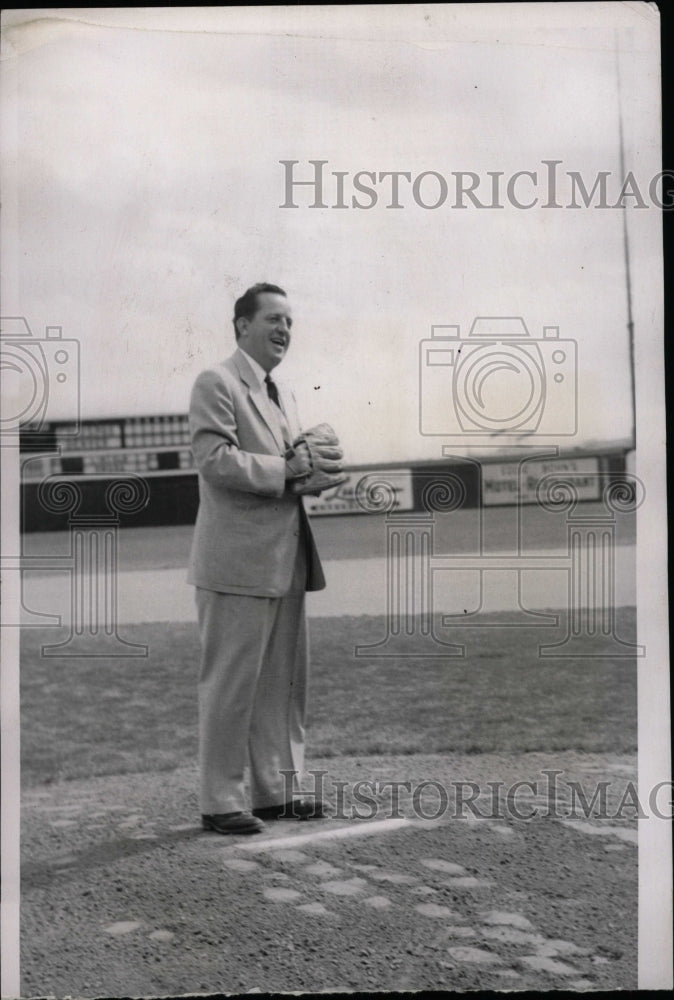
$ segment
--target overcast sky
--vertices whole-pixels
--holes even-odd
[[[533,338],[541,339],[544,326],[559,326],[561,338],[577,342],[579,427],[570,443],[624,441],[631,428],[623,222],[620,209],[545,209],[544,160],[560,160],[559,201],[570,200],[565,171],[579,171],[590,188],[599,171],[612,171],[612,202],[621,190],[616,42],[619,46],[626,171],[632,169],[647,196],[649,178],[660,168],[658,23],[648,5],[611,3],[393,7],[23,11],[6,14],[5,55],[16,69],[17,228],[7,269],[3,314],[25,315],[38,337],[51,324],[81,344],[81,404],[84,417],[185,412],[195,375],[233,350],[231,317],[234,299],[250,284],[265,279],[286,287],[295,315],[293,342],[280,374],[294,383],[305,425],[323,420],[334,424],[351,463],[441,457],[443,439],[420,435],[419,343],[437,324],[458,324],[466,335],[475,316],[523,316]],[[417,204],[410,184],[401,181],[400,209],[390,209],[390,182],[377,185],[379,200],[372,209],[311,209],[309,193],[297,188],[298,209],[284,208],[284,160],[298,160],[297,177],[309,178],[311,159],[326,160],[326,203],[337,200],[331,171],[345,171],[345,202],[350,203],[357,171],[436,171],[450,184],[446,203],[433,210]],[[660,266],[658,209],[637,210],[626,200],[632,258],[635,329],[645,369],[661,334],[651,281]],[[489,201],[489,172],[502,172],[501,209],[453,208],[456,170],[479,174],[478,198]],[[538,190],[524,177],[515,189],[523,202],[538,194],[539,205],[525,211],[508,203],[504,184],[517,171],[537,171]],[[544,347],[550,430],[565,420],[555,416],[548,347]],[[448,428],[455,422],[451,368],[447,375]],[[418,199],[433,202],[438,182],[428,177]]]

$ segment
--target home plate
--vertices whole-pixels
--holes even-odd
[[[384,834],[415,825],[412,821],[404,818],[396,818],[339,827],[335,829],[323,829],[308,833],[288,836],[279,836],[262,839],[236,845],[237,849],[255,852],[291,848],[311,843],[350,837],[377,834]]]

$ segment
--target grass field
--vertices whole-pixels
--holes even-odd
[[[467,645],[466,659],[354,658],[354,646],[371,643],[386,634],[384,619],[364,616],[356,618],[325,618],[311,620],[312,671],[307,757],[349,754],[436,752],[514,752],[566,750],[627,752],[636,750],[636,662],[630,659],[539,659],[538,644],[551,638],[531,628],[491,628],[468,630],[457,640]],[[197,742],[196,680],[199,652],[196,624],[155,624],[123,627],[124,639],[149,645],[147,659],[43,658],[40,646],[63,639],[55,629],[25,629],[22,638],[21,675],[22,775],[25,786],[73,778],[147,770],[169,770],[196,760]],[[633,640],[635,624],[634,609],[621,609],[621,635]]]

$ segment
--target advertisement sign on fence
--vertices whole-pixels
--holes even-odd
[[[517,462],[505,463],[485,463],[482,467],[482,498],[484,506],[490,506],[538,502],[537,486],[545,476],[548,483],[558,475],[560,482],[564,481],[565,473],[573,473],[573,485],[579,500],[591,500],[598,499],[600,486],[598,473],[599,461],[597,457],[585,457],[581,458],[527,461],[521,465]]]
[[[362,497],[369,484],[375,488],[377,482],[390,484],[390,488],[395,494],[395,500],[391,510],[413,510],[412,474],[410,469],[381,469],[379,470],[354,470],[347,472],[347,480],[339,486],[325,491],[318,497],[306,497],[305,505],[308,512],[313,515],[348,514],[373,512],[376,507],[372,502],[361,505],[356,498],[356,490]]]

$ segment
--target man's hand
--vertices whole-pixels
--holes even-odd
[[[305,441],[300,441],[291,449],[288,449],[294,453],[290,457],[286,457],[286,480],[291,480],[303,479],[310,475],[312,471],[312,465],[310,451]]]
[[[347,477],[342,470],[343,453],[334,430],[327,424],[323,423],[304,432],[295,442],[295,449],[305,442],[309,452],[311,469],[310,475],[291,483],[289,487],[292,492],[299,495],[314,495],[339,485],[346,481]]]

